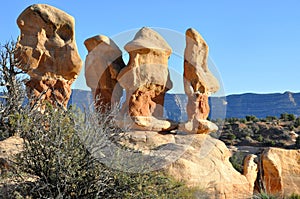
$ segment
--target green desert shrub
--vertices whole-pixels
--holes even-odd
[[[287,198],[290,199],[300,199],[300,195],[298,194],[292,193],[294,194],[292,194]]]
[[[296,116],[293,114],[283,113],[280,115],[280,119],[284,120],[285,121],[295,121],[296,120]]]
[[[266,116],[266,120],[267,122],[271,122],[278,119],[277,118],[276,116]]]
[[[263,192],[258,194],[257,194],[252,198],[255,199],[280,199],[280,197],[276,196]]]
[[[24,102],[25,96],[25,89],[24,80],[26,79],[26,75],[19,69],[18,70],[19,62],[14,58],[15,48],[15,43],[13,40],[2,45],[0,43],[0,140],[4,139],[13,135],[16,133],[15,130],[10,123],[10,117],[16,113],[20,112],[22,110],[22,106]]]
[[[259,135],[256,140],[259,142],[263,142],[264,141],[264,137],[261,135]]]
[[[243,168],[244,154],[241,152],[237,152],[233,154],[229,159],[229,160],[234,168],[241,173],[243,173]]]
[[[19,155],[18,162],[19,170],[39,177],[39,179],[30,186],[27,193],[34,198],[66,198],[85,197],[98,196],[112,189],[113,183],[113,174],[103,165],[98,163],[89,153],[85,148],[75,130],[71,112],[59,109],[55,111],[49,104],[44,114],[37,112],[33,112],[29,115],[26,114],[16,117],[21,121],[17,122],[22,128],[21,135],[24,139],[24,151]]]
[[[187,188],[184,184],[166,176],[163,172],[131,173],[113,169],[100,162],[90,153],[79,134],[78,130],[86,130],[89,128],[77,126],[83,124],[89,117],[79,111],[55,109],[48,105],[44,114],[37,112],[31,112],[27,114],[18,114],[12,118],[16,128],[21,129],[21,135],[24,139],[24,151],[18,155],[17,169],[19,173],[27,173],[38,177],[38,180],[27,184],[20,189],[15,189],[12,196],[38,198],[194,198],[200,194],[205,195],[206,193],[199,189],[193,189]],[[104,125],[104,118],[98,121],[100,123],[91,125],[96,129],[102,129],[102,131],[97,131],[111,136],[114,133],[106,131],[119,131],[109,123],[112,119],[108,117],[105,121],[110,121]],[[99,145],[105,146],[101,139]]]
[[[300,149],[300,134],[296,139],[296,143],[295,144],[296,148]]]
[[[234,124],[240,120],[237,118],[231,117],[233,118],[225,118],[225,122],[228,122],[230,124]]]
[[[228,135],[228,139],[231,140],[237,139],[236,138],[236,137],[233,133],[229,133]]]
[[[295,128],[299,127],[300,125],[300,117],[297,117],[294,123]]]
[[[248,115],[244,118],[248,121],[251,121],[255,122],[259,121],[257,117],[253,115]]]

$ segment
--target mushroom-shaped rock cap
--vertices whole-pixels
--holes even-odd
[[[52,33],[54,34],[55,32],[58,34],[63,37],[63,35],[70,37],[71,38],[64,38],[65,40],[70,39],[74,39],[74,34],[73,32],[75,24],[75,21],[73,17],[65,12],[59,9],[49,5],[45,4],[33,4],[25,9],[19,16],[17,19],[17,23],[18,25],[21,30],[27,29],[28,31],[33,32],[32,28],[35,29],[47,28],[49,31],[51,27],[49,24],[53,25]],[[42,27],[42,25],[41,21],[43,21],[43,24],[47,25],[49,27]],[[51,32],[46,30],[47,34],[51,34]],[[48,35],[46,36],[50,36],[52,35]]]
[[[141,49],[151,49],[166,52],[168,56],[169,55],[172,53],[172,49],[171,48],[161,35],[160,35],[156,32],[150,28],[146,27],[143,27],[137,32],[133,40],[126,44],[125,47],[124,47],[127,52],[135,51]]]
[[[84,45],[85,45],[88,51],[89,52],[90,52],[97,46],[101,43],[109,47],[113,50],[115,50],[119,52],[121,52],[118,47],[113,40],[108,37],[104,35],[96,35],[96,36],[89,38],[84,41]]]
[[[41,76],[47,75],[54,76],[60,76],[68,80],[74,80],[80,72],[82,66],[82,62],[77,50],[77,47],[75,39],[75,22],[73,17],[61,10],[46,4],[35,4],[26,8],[20,15],[17,20],[17,23],[21,31],[21,33],[17,44],[16,57],[20,62],[20,67],[27,72],[28,72],[31,77],[36,75]]]

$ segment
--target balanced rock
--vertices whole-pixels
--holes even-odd
[[[133,122],[133,125],[137,124],[143,129],[153,130],[155,129],[166,130],[174,127],[169,121],[163,120],[158,122],[155,117],[159,118],[163,116],[163,108],[165,92],[172,88],[172,83],[170,79],[168,68],[168,59],[172,51],[170,47],[167,43],[158,33],[151,29],[144,27],[137,32],[133,40],[126,44],[125,49],[129,54],[130,57],[128,65],[122,70],[118,76],[118,80],[120,84],[126,91],[126,98],[125,107],[123,104],[122,115],[129,115]],[[157,125],[148,128],[148,124],[151,124],[156,123]],[[167,125],[168,129],[164,129]]]
[[[205,190],[210,196],[210,198],[226,199],[233,198],[237,198],[242,199],[251,197],[253,193],[254,185],[253,179],[256,179],[257,171],[257,165],[250,159],[245,161],[247,165],[251,165],[251,169],[246,172],[247,176],[243,175],[234,169],[229,160],[231,153],[223,142],[205,134],[186,134],[179,132],[171,134],[169,133],[161,133],[150,131],[135,131],[131,132],[125,132],[120,143],[141,153],[146,157],[151,156],[152,158],[151,164],[148,163],[148,159],[144,157],[146,169],[163,170],[169,175],[180,181],[184,182],[190,187],[194,187]],[[139,162],[135,163],[140,165],[144,163]],[[253,177],[248,181],[250,175]],[[142,157],[137,160],[142,161]],[[151,168],[148,167],[150,164]]]
[[[300,150],[291,150],[276,148],[269,148],[264,150],[261,156],[262,167],[263,171],[263,179],[265,189],[267,193],[284,197],[288,196],[294,193],[296,194],[300,194],[300,188],[299,190],[300,182]]]
[[[88,51],[85,63],[85,76],[87,85],[91,88],[95,101],[95,106],[100,108],[102,106],[106,107],[114,104],[118,104],[123,93],[121,88],[117,81],[117,77],[121,69],[125,67],[125,64],[122,58],[122,52],[115,43],[115,42],[108,37],[103,35],[99,35],[87,39],[84,43]]]
[[[198,32],[191,28],[186,31],[186,46],[184,54],[184,86],[185,92],[188,97],[187,110],[188,122],[180,125],[180,129],[184,131],[195,133],[207,133],[212,132],[217,130],[217,126],[214,124],[206,120],[209,114],[210,110],[208,101],[208,97],[219,89],[219,85],[218,81],[209,70],[207,62],[208,56],[208,46],[204,40]]]
[[[75,38],[74,26],[75,26],[74,18],[66,13],[54,7],[44,4],[35,4],[25,9],[20,15],[17,20],[18,27],[20,28],[21,33],[16,46],[17,50],[15,55],[20,63],[19,67],[30,75],[30,81],[26,84],[32,94],[37,98],[48,101],[53,104],[57,103],[64,107],[66,107],[71,94],[71,85],[77,77],[82,67],[82,62],[78,53]]]

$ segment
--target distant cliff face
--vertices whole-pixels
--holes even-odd
[[[286,92],[282,94],[278,93],[270,94],[251,94],[251,93],[235,95],[230,95],[226,97],[211,97],[209,102],[211,109],[210,118],[216,119],[219,118],[231,118],[229,117],[243,118],[248,115],[254,115],[259,118],[263,118],[267,116],[280,116],[281,113],[290,113],[295,115],[300,116],[300,93]],[[186,108],[187,98],[185,94],[166,94],[165,98],[164,109],[164,117],[176,121],[186,121],[187,119]],[[92,95],[90,91],[86,91],[74,89],[72,93],[71,99],[69,104],[75,104],[81,108],[90,106],[93,102]]]
[[[272,94],[251,94],[231,95],[226,97],[227,103],[227,112],[226,117],[234,117],[241,118],[247,115],[254,115],[259,118],[262,118],[268,116],[280,116],[281,113],[291,113],[296,115],[300,115],[300,93],[286,92],[282,94],[278,93]]]

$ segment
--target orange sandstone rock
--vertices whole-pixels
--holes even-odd
[[[27,85],[30,91],[37,98],[41,97],[44,100],[50,101],[52,104],[57,103],[64,107],[66,107],[71,94],[71,85],[78,76],[82,66],[82,62],[77,51],[74,28],[75,25],[74,18],[66,13],[54,7],[44,4],[35,4],[25,9],[20,15],[17,20],[17,24],[21,31],[21,33],[17,43],[15,56],[20,61],[20,68],[29,74],[30,79]]]
[[[104,106],[110,106],[113,104],[118,104],[122,95],[122,90],[121,86],[117,83],[117,77],[121,69],[125,67],[125,64],[122,58],[122,52],[115,43],[115,42],[106,36],[102,35],[98,35],[85,40],[84,44],[88,50],[88,54],[86,58],[85,65],[85,76],[87,85],[91,88],[93,95],[95,99],[95,106],[97,107]]]
[[[219,89],[219,85],[218,81],[209,70],[207,62],[208,56],[208,46],[204,40],[198,32],[191,28],[186,31],[186,46],[184,54],[184,86],[185,92],[188,97],[187,110],[188,122],[181,124],[180,127],[181,130],[193,133],[207,133],[212,132],[217,130],[217,126],[210,122],[206,120],[209,114],[210,110],[208,101],[208,97]]]
[[[169,121],[164,120],[158,121],[157,118],[161,118],[163,115],[163,110],[164,96],[167,91],[172,88],[172,83],[170,79],[168,68],[168,60],[172,50],[165,40],[156,32],[149,28],[144,27],[137,32],[133,40],[126,44],[125,49],[129,54],[130,57],[128,65],[123,69],[121,71],[117,78],[120,84],[126,91],[126,101],[122,109],[122,115],[128,114],[136,124],[144,124],[142,128],[150,130],[163,130],[167,126],[172,126]],[[146,126],[151,123],[156,123],[155,127],[149,127]]]
[[[300,194],[300,150],[291,150],[276,148],[269,148],[264,150],[261,156],[262,165],[263,171],[263,180],[265,188],[267,193],[271,194],[284,196],[288,196],[294,193],[296,194]]]

